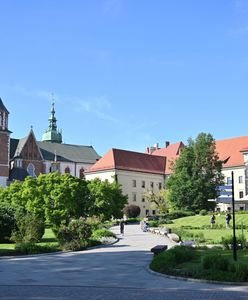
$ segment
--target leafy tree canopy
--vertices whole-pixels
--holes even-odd
[[[102,181],[97,178],[88,183],[88,185],[90,192],[94,198],[94,205],[92,208],[92,215],[100,216],[104,220],[109,220],[112,216],[116,218],[122,217],[125,204],[127,204],[127,197],[122,194],[121,186],[117,182],[110,183],[106,180],[107,181]]]
[[[189,139],[188,144],[182,151],[179,158],[175,162],[173,166],[173,173],[169,178],[167,182],[168,194],[168,198],[171,208],[176,209],[192,210],[211,209],[213,208],[214,203],[207,200],[216,198],[216,186],[223,184],[223,176],[221,172],[222,166],[222,162],[220,161],[216,152],[215,141],[211,134],[201,133],[197,137],[195,141],[193,139]]]
[[[147,201],[150,202],[152,208],[159,211],[160,214],[164,214],[167,213],[168,208],[167,199],[167,193],[169,192],[164,189],[162,189],[159,191],[160,192],[156,194],[153,192],[152,191],[144,193],[144,196]]]

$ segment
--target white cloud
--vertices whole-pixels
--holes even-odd
[[[79,111],[84,111],[88,113],[91,113],[97,116],[102,119],[115,123],[120,123],[120,121],[111,115],[110,110],[111,112],[112,107],[111,102],[104,96],[103,96],[91,99],[83,100],[79,98],[73,98],[76,103],[76,110]]]
[[[37,99],[37,98],[51,102],[54,98],[56,102],[60,102],[60,98],[58,94],[54,93],[54,92],[41,89],[34,90],[20,85],[15,85],[13,86],[5,86],[5,88],[6,88],[12,92],[16,93],[15,94],[24,96],[29,98],[33,98]]]

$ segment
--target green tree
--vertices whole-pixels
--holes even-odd
[[[93,199],[90,194],[86,181],[68,174],[64,174],[62,175],[56,172],[55,173],[45,174],[38,177],[39,192],[43,194],[44,200],[45,216],[47,221],[53,225],[54,229],[58,229],[62,223],[67,224],[69,223],[70,219],[75,218],[84,217],[88,216],[93,204]]]
[[[156,194],[152,191],[146,192],[144,194],[145,199],[151,204],[151,208],[159,211],[159,214],[166,214],[168,210],[167,199],[168,190],[167,192],[164,188],[159,191],[160,192]]]
[[[209,199],[213,199],[217,197],[216,186],[223,184],[223,176],[221,172],[222,168],[222,162],[220,161],[216,152],[215,141],[211,134],[200,133],[195,140],[189,139],[188,144],[182,151],[180,157],[175,162],[173,168],[173,173],[169,178],[166,186],[169,190],[168,194],[168,198],[170,205],[173,209],[196,210],[207,209],[211,209],[214,207],[214,203],[207,200]]]
[[[108,220],[112,217],[118,218],[122,217],[123,213],[123,209],[127,202],[127,197],[122,194],[121,186],[117,182],[110,183],[106,180],[107,181],[102,181],[97,178],[88,183],[89,189],[94,199],[94,205],[91,212],[92,215],[100,216],[104,220]]]

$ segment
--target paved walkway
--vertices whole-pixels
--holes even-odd
[[[217,299],[248,299],[248,287],[244,286],[235,286],[215,285],[170,279],[155,275],[147,271],[147,267],[152,258],[150,251],[152,247],[158,244],[167,244],[171,247],[172,243],[166,238],[148,233],[143,233],[138,225],[127,225],[125,228],[125,236],[120,238],[119,242],[111,246],[79,252],[65,253],[26,257],[19,257],[7,259],[0,259],[0,299],[121,299]],[[113,230],[117,234],[119,230],[116,226]]]

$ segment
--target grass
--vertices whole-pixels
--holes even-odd
[[[231,236],[233,232],[232,228],[228,229],[225,228],[225,215],[221,214],[220,216],[216,215],[216,222],[213,227],[214,228],[210,228],[210,221],[211,215],[203,216],[197,215],[195,216],[185,217],[173,220],[173,224],[165,224],[164,226],[172,229],[172,231],[178,232],[183,240],[189,240],[191,239],[200,240],[200,243],[213,244],[218,244],[221,242],[221,238]],[[243,233],[248,241],[248,214],[236,214],[235,217],[236,228],[241,228],[243,225]],[[236,229],[236,236],[243,234],[241,229]],[[232,219],[230,223],[232,227]],[[209,228],[203,228],[207,226]],[[197,237],[201,237],[200,239]]]
[[[213,280],[219,281],[246,282],[248,279],[248,254],[246,250],[242,250],[238,251],[238,262],[234,262],[232,256],[232,251],[228,250],[212,249],[203,249],[183,247],[176,247],[154,257],[153,261],[150,265],[151,269],[158,272],[166,274],[193,278]]]
[[[45,248],[49,250],[50,249],[54,249],[54,251],[58,251],[59,249],[59,244],[53,232],[50,228],[46,228],[45,231],[44,235],[40,243],[35,244],[41,247],[40,248],[40,249]],[[7,243],[3,244],[0,244],[0,256],[3,255],[14,255],[19,254],[16,250],[15,248],[16,244],[14,243]]]

